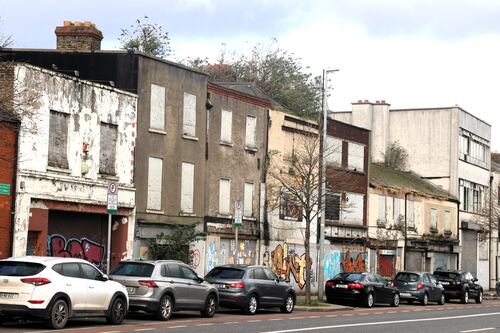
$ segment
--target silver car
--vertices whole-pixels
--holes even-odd
[[[169,260],[143,261],[127,260],[119,263],[110,273],[110,279],[121,283],[126,287],[129,298],[129,311],[142,311],[155,314],[159,320],[169,320],[173,311],[188,310],[200,310],[202,317],[213,317],[218,306],[218,292],[216,288],[198,276],[191,267],[181,262]]]

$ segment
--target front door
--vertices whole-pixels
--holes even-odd
[[[80,265],[82,272],[82,276],[85,281],[86,279],[87,287],[87,310],[97,310],[99,311],[107,309],[110,301],[111,295],[110,291],[108,291],[106,287],[106,283],[102,279],[102,273],[93,266],[89,264],[80,263]]]
[[[78,263],[64,263],[62,264],[57,264],[53,266],[53,270],[65,277],[64,278],[64,287],[71,300],[72,304],[72,309],[76,311],[86,310],[87,288],[87,281],[82,278],[80,267]]]
[[[268,281],[269,295],[269,300],[272,304],[277,305],[283,305],[285,301],[286,297],[287,287],[288,287],[286,283],[280,281],[278,277],[274,272],[267,268],[262,268],[266,276]]]
[[[186,266],[180,266],[181,271],[183,275],[185,282],[189,290],[187,302],[186,306],[190,308],[194,308],[199,309],[203,308],[206,300],[207,294],[207,290],[205,285],[201,284],[197,275],[195,271],[190,268]]]

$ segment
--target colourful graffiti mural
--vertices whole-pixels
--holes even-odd
[[[347,273],[356,272],[364,272],[366,271],[365,262],[365,256],[367,256],[363,253],[357,253],[357,256],[353,251],[352,255],[350,250],[347,250],[341,260],[342,270],[342,271]]]
[[[206,260],[206,264],[207,272],[214,268],[216,265],[233,264],[238,264],[253,265],[256,261],[256,241],[252,240],[240,240],[237,247],[234,239],[221,238],[215,237],[207,237]],[[236,261],[236,253],[238,258]]]
[[[343,253],[337,250],[326,250],[323,258],[323,262],[325,279],[330,279],[340,273],[345,272],[366,272],[366,254],[361,252],[352,252],[348,249],[347,252]]]
[[[49,256],[62,257],[68,257],[85,259],[86,260],[97,266],[101,265],[104,258],[105,251],[104,250],[104,246],[86,238],[76,239],[70,239],[66,240],[62,235],[55,234],[48,237],[48,245],[47,250]]]
[[[390,255],[379,255],[378,258],[378,266],[377,273],[382,276],[387,277],[393,277],[395,273],[394,266],[394,261],[395,257]]]
[[[342,272],[341,261],[341,255],[340,251],[335,250],[330,252],[325,250],[325,254],[323,259],[324,269],[324,273],[325,279],[330,279],[334,277],[338,274]]]
[[[286,243],[282,244],[284,245],[278,244],[272,252],[265,251],[263,255],[263,261],[264,265],[270,267],[277,275],[282,277],[286,282],[290,282],[292,276],[301,290],[305,286],[306,280],[306,273],[308,269],[311,270],[312,262],[310,257],[307,261],[305,253],[301,255],[298,254],[294,251],[289,249],[289,245]]]

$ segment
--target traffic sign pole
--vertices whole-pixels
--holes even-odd
[[[117,192],[118,188],[116,183],[113,182],[108,184],[107,204],[108,222],[107,253],[107,259],[106,272],[109,276],[110,271],[111,261],[111,244],[112,222],[112,214],[116,214],[118,209],[118,194]]]
[[[238,200],[235,203],[234,223],[235,233],[235,254],[234,259],[235,257],[235,262],[233,263],[237,264],[239,263],[238,252],[239,252],[238,231],[239,227],[242,227],[242,216],[243,218],[242,202]]]

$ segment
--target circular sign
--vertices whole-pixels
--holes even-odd
[[[115,194],[117,190],[116,184],[114,183],[110,183],[108,188],[108,192],[111,194]]]

